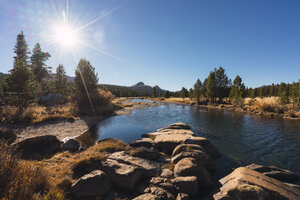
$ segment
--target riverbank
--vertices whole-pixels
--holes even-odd
[[[188,98],[149,98],[149,100],[160,102],[168,103],[172,103],[184,105],[188,105],[217,110],[224,110],[229,111],[240,112],[257,115],[269,117],[288,119],[292,120],[296,120],[300,119],[300,112],[290,111],[284,111],[279,109],[277,112],[272,112],[266,110],[268,109],[272,110],[272,108],[266,108],[264,111],[264,108],[260,109],[256,106],[247,104],[243,105],[242,107],[233,105],[228,103],[228,104],[217,103],[213,104],[206,105],[202,104],[198,105],[192,100]],[[249,102],[249,98],[244,101]]]
[[[42,168],[55,189],[56,193],[63,192],[60,199],[78,200],[83,199],[133,199],[137,200],[148,199],[192,199],[212,199],[216,200],[227,199],[300,199],[300,176],[290,171],[271,166],[264,166],[253,164],[242,167],[229,165],[224,166],[225,156],[214,147],[206,138],[196,136],[189,125],[184,123],[175,123],[150,133],[143,134],[140,139],[132,141],[127,144],[119,140],[109,139],[100,140],[94,145],[87,149],[80,149],[79,143],[73,140],[62,142],[51,136],[38,137],[34,139],[28,139],[16,144],[17,150],[21,152],[27,164]],[[36,160],[38,154],[40,158]]]
[[[133,110],[137,109],[141,109],[147,107],[151,107],[159,105],[155,103],[143,102],[131,102],[133,98],[115,98],[112,102],[115,109],[114,112],[105,115],[89,116],[77,117],[72,120],[60,120],[60,119],[48,121],[32,125],[26,126],[28,125],[6,124],[2,124],[2,128],[7,128],[15,130],[17,135],[17,142],[23,140],[27,138],[40,136],[45,135],[52,135],[57,137],[58,139],[63,140],[66,138],[74,138],[80,136],[90,128],[95,126],[100,122],[110,117],[117,115],[129,115]]]

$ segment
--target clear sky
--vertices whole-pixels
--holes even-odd
[[[214,67],[223,66],[231,80],[239,73],[247,86],[254,87],[266,84],[297,81],[300,77],[300,0],[193,0],[127,0],[72,0],[68,1],[44,0],[0,0],[0,72],[7,72],[13,67],[13,47],[16,41],[16,35],[23,30],[30,49],[32,49],[35,43],[39,42],[43,50],[49,52],[52,56],[46,64],[55,68],[62,63],[65,67],[68,75],[74,76],[75,67],[81,57],[85,57],[95,67],[98,74],[100,83],[123,85],[132,85],[140,81],[150,85],[158,85],[164,89],[179,90],[183,86],[190,89],[198,77],[202,81]],[[76,34],[80,41],[70,48],[63,46],[53,36],[54,30],[59,21],[63,21],[64,16],[72,30],[82,28]]]

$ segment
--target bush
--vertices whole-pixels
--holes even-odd
[[[107,114],[113,112],[114,108],[111,102],[114,97],[114,96],[110,91],[106,92],[106,91],[99,89],[98,88],[97,92],[90,94],[89,94],[95,110],[93,111],[89,101],[87,97],[85,96],[74,96],[74,100],[75,100],[78,106],[78,111],[80,115],[84,115],[101,114]]]
[[[4,128],[0,128],[0,142],[2,139],[2,142],[4,142],[8,144],[10,144],[14,142],[17,138],[16,131],[11,129]]]
[[[51,185],[48,181],[47,175],[41,168],[37,167],[31,163],[20,160],[14,153],[12,149],[2,143],[0,147],[0,199],[12,199],[16,200],[33,199],[43,199],[45,200],[64,199],[64,195],[62,191],[58,190]]]
[[[254,103],[254,107],[259,110],[261,111],[268,112],[273,112],[281,114],[283,114],[286,109],[284,106],[281,106],[277,104],[273,103],[268,103],[257,101]]]

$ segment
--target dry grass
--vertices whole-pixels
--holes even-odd
[[[23,161],[19,159],[15,156],[13,151],[7,146],[1,143],[0,148],[0,199],[4,200],[8,199],[21,200],[25,199],[34,200],[42,199],[44,200],[65,199],[63,191],[60,190],[53,186],[48,180],[47,175],[41,168],[36,166],[32,163]]]
[[[19,113],[17,107],[13,106],[7,106],[3,107],[0,117],[1,121],[5,123],[25,123],[32,124],[41,123],[46,121],[61,120],[68,120],[72,121],[76,120],[72,113],[76,112],[76,110],[71,104],[66,104],[66,105],[49,108],[47,109],[46,107],[40,106],[31,106],[27,108],[21,113]]]
[[[125,150],[126,151],[130,149],[128,145],[122,141],[113,139],[108,139],[102,141],[80,153],[73,154],[69,152],[65,152],[56,154],[52,158],[39,161],[31,161],[35,166],[39,166],[43,168],[49,175],[48,179],[54,186],[67,191],[71,183],[75,181],[74,178],[87,173],[88,165],[105,160],[109,154],[113,152]]]
[[[172,171],[174,171],[175,165],[172,161],[169,166],[169,169]]]
[[[185,98],[173,97],[169,97],[171,98],[167,98],[163,100],[163,101],[171,103],[177,103],[190,104],[194,102],[189,98]]]
[[[285,112],[286,111],[286,107],[280,105],[277,97],[267,97],[265,98],[256,98],[254,103],[253,108],[260,111],[269,112],[273,112],[281,114]]]

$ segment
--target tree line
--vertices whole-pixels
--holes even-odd
[[[194,88],[187,89],[183,87],[180,91],[176,92],[174,96],[176,97],[196,99],[197,104],[204,103],[220,103],[226,100],[230,100],[237,104],[241,104],[244,98],[248,97],[252,98],[259,97],[270,97],[272,96],[279,97],[281,104],[287,104],[292,103],[294,108],[295,106],[299,107],[300,101],[300,81],[289,84],[284,83],[276,84],[254,88],[247,88],[238,74],[232,82],[225,73],[225,69],[220,66],[217,70],[217,68],[210,72],[207,78],[202,82],[198,78],[193,87]],[[164,95],[166,99],[171,96],[168,90]]]
[[[55,74],[51,74],[51,67],[47,66],[46,61],[52,56],[47,52],[43,51],[39,43],[36,43],[31,53],[30,51],[23,32],[22,32],[17,36],[17,40],[13,50],[15,54],[13,68],[10,70],[8,75],[0,77],[0,105],[10,105],[18,107],[19,112],[21,112],[30,105],[40,103],[38,97],[49,93],[58,94],[63,103],[70,94],[74,98],[79,105],[86,105],[88,101],[90,105],[96,104],[100,102],[98,95],[98,76],[90,62],[83,58],[79,62],[75,71],[75,78],[73,82],[68,82],[66,76],[65,67],[61,64],[57,66]]]

